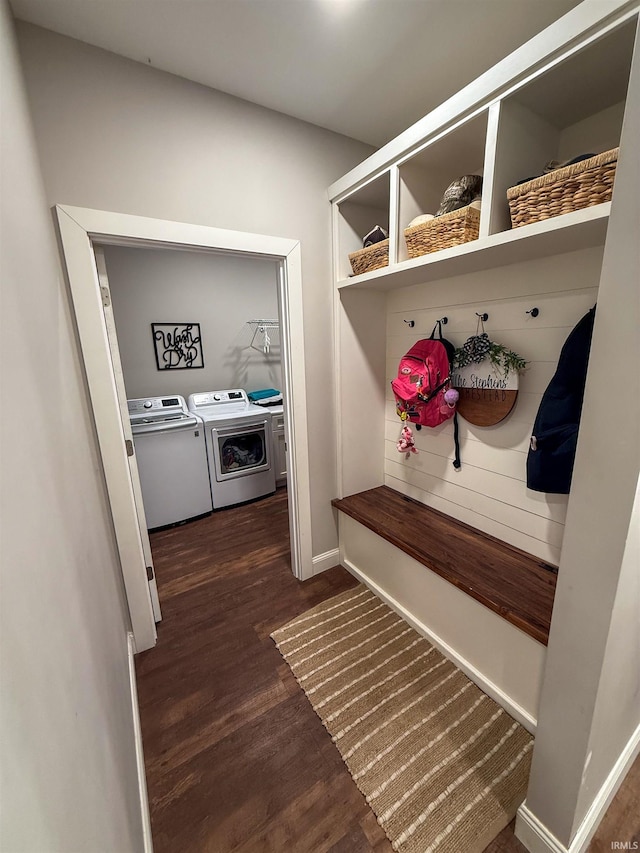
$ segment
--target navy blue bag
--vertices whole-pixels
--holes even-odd
[[[560,494],[569,494],[573,470],[595,314],[595,305],[579,322],[569,335],[561,351],[556,371],[543,396],[534,424],[527,460],[527,487],[535,491]]]

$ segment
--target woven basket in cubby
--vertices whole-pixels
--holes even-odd
[[[467,206],[406,229],[404,233],[409,257],[414,258],[477,239],[479,235],[480,212],[476,207]]]
[[[507,194],[513,228],[547,219],[583,208],[611,201],[619,148],[615,148],[577,163],[561,168],[522,184],[509,188]]]
[[[389,260],[389,239],[386,239],[370,246],[349,254],[349,258],[354,275],[359,275],[380,268],[388,266]]]

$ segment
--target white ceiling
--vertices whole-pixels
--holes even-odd
[[[577,4],[579,0],[10,0],[16,17],[373,145],[383,144]]]

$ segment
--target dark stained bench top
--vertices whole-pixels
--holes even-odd
[[[429,507],[386,486],[382,486],[340,499],[333,500],[332,505],[382,537],[541,643],[547,644],[557,576],[556,567]]]

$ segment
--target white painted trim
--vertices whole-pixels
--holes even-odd
[[[487,238],[493,233],[492,224],[495,190],[495,176],[496,158],[500,125],[500,115],[503,105],[499,101],[490,105],[487,112],[487,121],[483,175],[483,203],[481,209],[479,232],[479,239]]]
[[[110,354],[93,246],[102,244],[173,248],[268,258],[280,263],[279,290],[282,336],[283,382],[285,394],[285,430],[291,463],[288,467],[289,503],[293,574],[301,580],[312,576],[311,512],[305,378],[301,259],[299,241],[190,224],[67,206],[55,206],[56,214],[103,464],[129,608],[136,651],[140,652],[155,645],[156,632],[125,442],[125,432],[118,402],[117,382]]]
[[[334,286],[332,294],[333,374],[335,378],[333,385],[335,427],[334,432],[336,444],[336,495],[340,498],[344,497],[343,480],[343,472],[341,462],[343,455],[343,424],[341,400],[341,379],[337,368],[341,363],[341,322],[342,311],[340,301],[340,291]],[[338,250],[339,244],[339,210],[337,204],[331,204],[332,241],[332,267],[334,271],[334,281],[338,281],[340,276]]]
[[[129,419],[124,377],[118,345],[111,295],[103,246],[94,246],[94,252],[99,284],[103,297],[103,309],[105,328],[109,346],[109,353],[112,364],[123,432],[125,440],[133,442],[133,435]],[[155,624],[162,620],[153,560],[147,526],[136,456],[128,457],[129,472],[133,494],[142,551],[146,567],[152,569],[152,576],[148,583]]]
[[[117,387],[102,306],[97,268],[91,240],[85,228],[63,208],[56,208],[58,225],[71,292],[80,342],[112,516],[136,650],[139,652],[155,646],[156,632],[133,488],[126,451],[124,426],[120,411]]]
[[[568,848],[563,845],[529,809],[525,801],[518,810],[516,825],[516,836],[531,853],[585,853],[602,819],[635,760],[640,753],[640,724],[634,732],[593,801]]]
[[[390,607],[418,632],[425,637],[475,683],[484,692],[500,705],[529,732],[535,735],[537,720],[496,685],[492,682],[395,599],[390,595],[343,555],[340,562],[344,567]]]
[[[307,414],[304,348],[304,325],[302,291],[301,249],[299,242],[295,243],[281,262],[278,276],[284,399],[285,433],[288,460],[287,469],[288,504],[292,569],[295,576],[302,581],[314,575],[312,557],[311,514]]]
[[[328,570],[340,564],[339,548],[336,548],[313,557],[313,574],[316,575]]]
[[[133,635],[130,631],[127,636],[128,652],[129,676],[136,756],[142,826],[144,846],[144,853],[153,853],[153,847],[146,777],[139,710],[137,691],[137,685],[134,660],[135,646]]]
[[[400,183],[400,169],[398,165],[392,165],[389,172],[389,265],[398,263],[400,255],[400,198],[401,192]]]
[[[584,853],[606,811],[614,798],[632,764],[640,753],[640,724],[636,729],[614,765],[586,814],[571,843],[568,853]]]
[[[99,210],[57,204],[56,210],[62,210],[79,224],[95,242],[106,244],[127,245],[127,239],[137,246],[145,242],[151,247],[163,244],[168,248],[177,246],[202,250],[214,249],[224,252],[239,252],[250,255],[284,259],[299,244],[296,240],[212,227]]]
[[[568,849],[562,844],[558,840],[535,816],[528,808],[525,801],[518,810],[516,824],[516,836],[530,853],[568,853]]]

